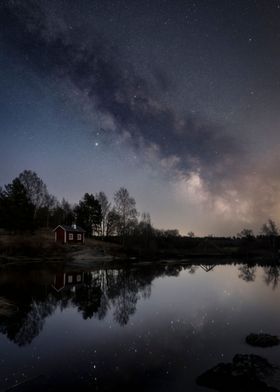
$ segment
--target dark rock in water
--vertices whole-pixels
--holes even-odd
[[[271,335],[262,333],[258,334],[250,333],[246,338],[246,343],[247,343],[253,346],[264,347],[269,347],[277,345],[279,345],[280,341],[278,337],[276,336]]]
[[[273,374],[276,368],[270,364],[267,360],[259,356],[253,354],[249,355],[237,354],[233,359],[232,363],[221,363],[211,369],[210,369],[197,378],[197,384],[206,387],[217,390],[221,392],[247,392],[251,391],[258,392],[275,392],[280,390],[273,387],[267,385],[267,384],[264,380]]]

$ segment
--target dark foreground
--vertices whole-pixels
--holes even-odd
[[[257,347],[246,343],[247,334],[266,332],[278,337],[280,324],[279,293],[280,268],[276,265],[259,267],[243,265],[217,265],[209,263],[197,265],[162,263],[133,266],[124,268],[110,266],[90,269],[54,267],[48,270],[39,268],[27,271],[23,269],[2,270],[0,277],[0,390],[24,391],[91,390],[102,391],[121,390],[125,388],[142,391],[207,391],[210,386],[215,390],[227,390],[235,382],[247,383],[252,381],[256,389],[271,391],[280,389],[279,374],[276,370],[280,363],[280,346]],[[269,371],[261,370],[254,379],[244,378],[243,371],[251,376],[251,370],[245,367],[241,372],[239,379],[232,380],[232,372],[236,373],[234,358],[241,358],[242,363],[257,357],[257,363],[268,363]],[[224,363],[228,372],[221,384],[221,377],[213,380],[213,369],[224,369]]]

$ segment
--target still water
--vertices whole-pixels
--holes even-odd
[[[256,353],[280,366],[280,347],[262,349],[248,346],[244,340],[248,333],[262,331],[279,335],[280,321],[278,280],[280,276],[280,267],[250,267],[242,265],[183,266],[169,265],[150,265],[121,269],[114,268],[87,270],[26,270],[0,272],[0,391],[5,390],[27,380],[35,380],[36,387],[32,387],[32,381],[26,390],[95,390],[102,391],[121,390],[128,387],[132,390],[159,391],[208,391],[196,385],[196,377],[209,368],[220,362],[230,362],[236,353]]]

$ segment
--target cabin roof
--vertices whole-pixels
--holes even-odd
[[[52,231],[55,231],[60,227],[67,232],[74,232],[85,233],[86,231],[82,228],[78,226],[77,226],[74,228],[73,226],[63,225],[59,225]]]

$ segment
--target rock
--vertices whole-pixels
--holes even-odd
[[[246,392],[250,391],[259,392],[275,392],[279,390],[266,384],[265,380],[273,374],[276,368],[265,359],[259,356],[253,354],[249,355],[237,354],[233,359],[232,363],[221,363],[211,369],[208,370],[197,378],[197,384],[206,387],[217,390],[221,392]]]
[[[263,333],[258,334],[250,333],[246,338],[246,343],[250,344],[249,345],[261,347],[269,347],[277,345],[279,345],[280,341],[278,337],[276,336],[271,335]]]

